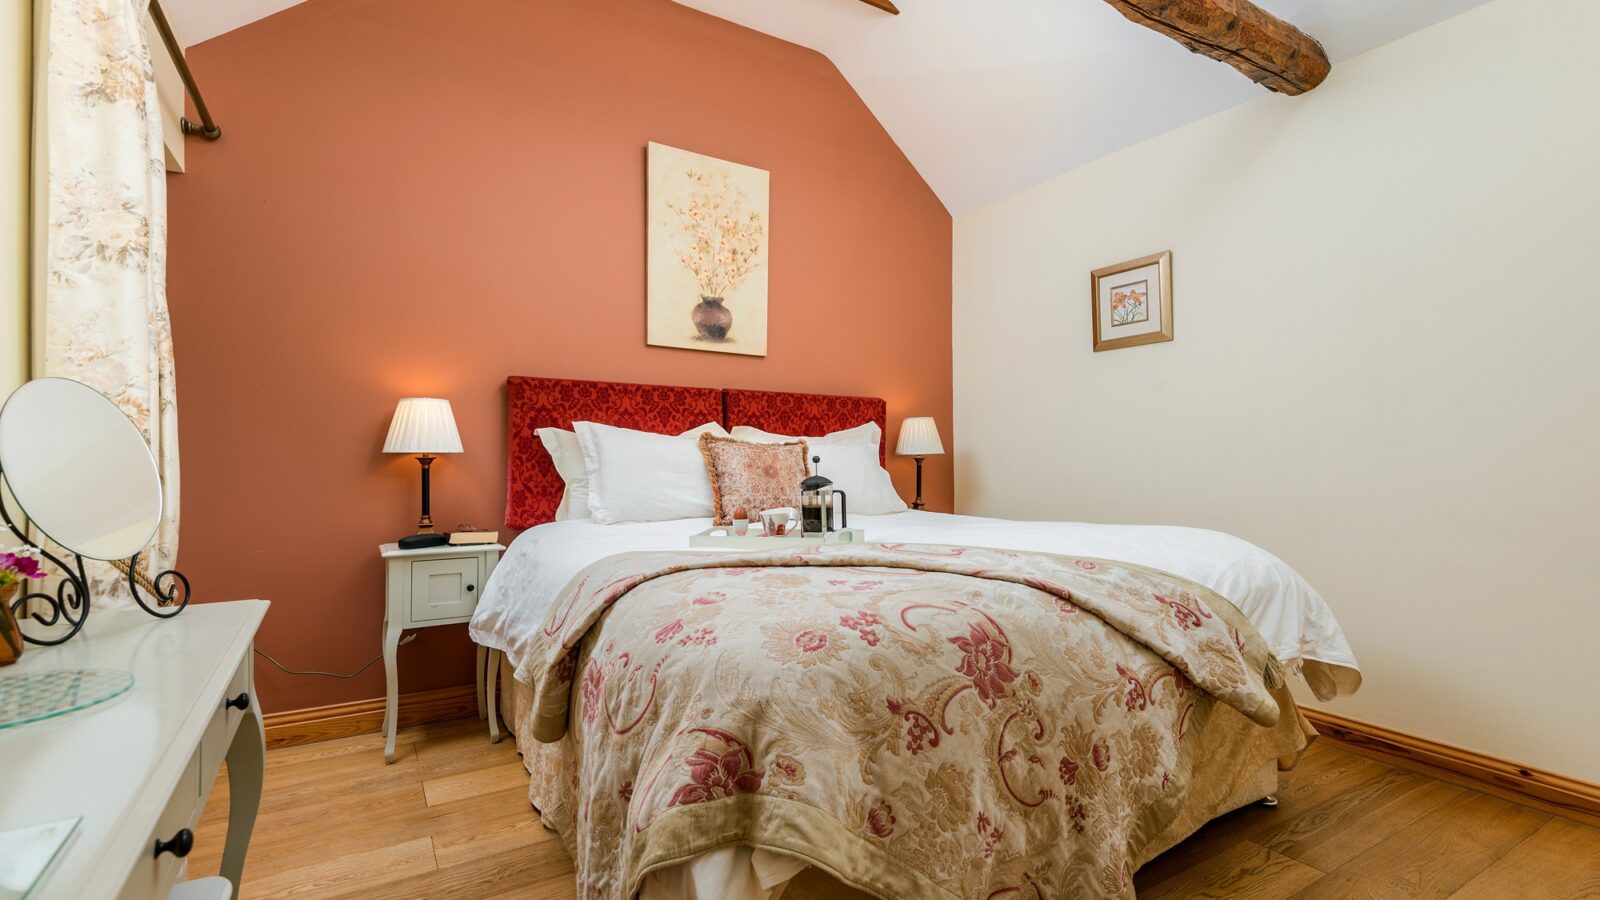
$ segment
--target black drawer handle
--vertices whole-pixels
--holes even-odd
[[[170,853],[178,858],[187,857],[193,848],[194,838],[193,832],[188,828],[182,828],[169,841],[163,841],[159,838],[155,840],[154,851],[154,857],[158,858],[165,853]]]
[[[238,696],[225,700],[225,708],[236,709],[243,711],[249,707],[250,700],[248,692],[241,692]]]
[[[470,584],[466,586],[466,591],[470,593],[475,591],[475,585]]]

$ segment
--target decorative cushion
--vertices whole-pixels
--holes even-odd
[[[575,421],[584,420],[674,435],[709,421],[722,422],[722,389],[718,389],[512,376],[507,379],[507,487],[506,526],[517,530],[552,521],[567,486],[537,435],[538,428],[572,429]],[[572,514],[582,517],[581,508]]]
[[[809,474],[806,442],[802,440],[780,443],[752,443],[706,433],[700,436],[699,444],[712,485],[714,524],[730,525],[735,512],[742,506],[753,519],[766,509],[799,506],[799,485]]]
[[[726,417],[723,422],[727,427],[750,426],[770,433],[786,435],[822,435],[849,429],[867,422],[876,422],[881,432],[886,423],[886,403],[880,398],[730,389],[725,392]],[[880,441],[878,449],[879,466],[886,462],[886,450]]]
[[[792,436],[771,434],[749,426],[736,426],[730,434],[734,439],[760,443],[805,440],[810,457],[820,457],[821,462],[816,472],[833,481],[836,489],[846,492],[849,512],[861,515],[885,515],[904,511],[908,508],[896,492],[889,474],[879,463],[881,444],[881,429],[874,421],[859,426],[821,436]]]

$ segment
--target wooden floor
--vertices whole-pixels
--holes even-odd
[[[1141,900],[1199,897],[1258,898],[1456,898],[1462,900],[1600,898],[1600,830],[1350,754],[1320,741],[1283,781],[1278,809],[1250,807],[1221,818],[1140,871],[1135,880]],[[407,728],[398,736],[395,765],[383,766],[381,735],[368,735],[268,752],[265,794],[245,872],[244,896],[252,900],[281,897],[520,897],[556,900],[575,897],[571,864],[558,840],[540,826],[527,801],[527,777],[510,739],[491,746],[483,724],[473,719]],[[215,874],[226,823],[226,780],[220,780],[197,833],[190,875]]]

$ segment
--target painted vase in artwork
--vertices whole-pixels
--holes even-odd
[[[22,656],[25,645],[19,624],[12,610],[12,603],[20,587],[20,582],[13,582],[0,589],[0,668],[16,662]]]
[[[699,335],[705,339],[719,341],[726,340],[732,326],[732,313],[726,308],[722,297],[702,296],[700,302],[695,305],[692,314],[693,321]]]

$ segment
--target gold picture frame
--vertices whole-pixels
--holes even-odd
[[[1093,348],[1095,352],[1170,341],[1174,340],[1172,292],[1172,254],[1170,250],[1094,270],[1091,274],[1091,304],[1093,320]]]

